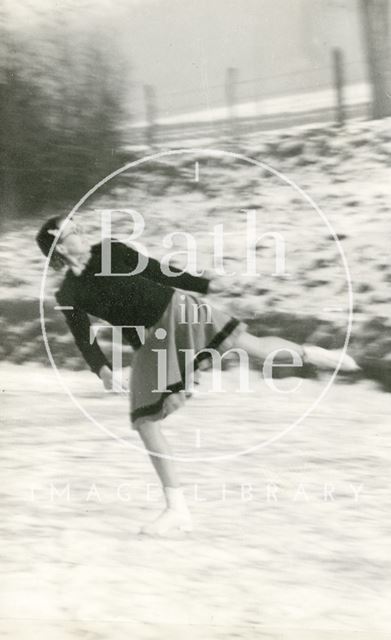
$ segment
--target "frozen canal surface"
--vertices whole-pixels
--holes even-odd
[[[388,638],[391,625],[390,552],[391,525],[390,484],[390,397],[368,382],[351,385],[338,381],[308,418],[274,443],[243,456],[232,457],[235,452],[259,444],[284,429],[316,399],[326,381],[303,381],[299,394],[280,394],[278,404],[257,380],[253,394],[235,394],[235,370],[223,374],[229,394],[209,394],[204,390],[167,421],[167,432],[179,458],[206,457],[206,461],[183,460],[179,464],[196,525],[196,532],[183,539],[153,539],[136,536],[140,525],[154,517],[162,503],[149,462],[138,448],[138,436],[129,430],[127,398],[102,394],[97,379],[86,372],[65,372],[64,378],[86,410],[123,441],[118,441],[88,421],[65,394],[51,370],[35,366],[1,366],[3,411],[1,478],[1,521],[3,570],[0,603],[0,637],[6,639],[39,637],[44,640],[80,639],[251,638],[307,640],[333,638],[361,640]],[[231,457],[215,462],[209,458],[221,454]]]

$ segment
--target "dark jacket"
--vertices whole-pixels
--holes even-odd
[[[147,328],[153,326],[161,317],[168,305],[174,292],[173,287],[203,294],[207,293],[209,280],[186,273],[181,274],[179,269],[170,266],[171,271],[177,272],[178,276],[167,276],[162,273],[160,263],[150,257],[146,267],[141,273],[134,275],[121,275],[101,276],[95,275],[102,271],[101,264],[102,244],[93,245],[91,256],[81,275],[77,276],[69,269],[61,286],[55,295],[59,305],[74,307],[70,310],[63,310],[68,325],[82,354],[93,372],[98,373],[103,365],[110,365],[96,342],[90,343],[90,322],[87,314],[91,314],[115,326],[133,325]],[[111,274],[131,273],[138,264],[138,251],[120,242],[112,242],[111,247]],[[136,350],[141,345],[136,329],[123,329],[123,336]]]

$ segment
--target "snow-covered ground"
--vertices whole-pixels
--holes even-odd
[[[312,414],[282,438],[247,455],[211,462],[210,455],[231,454],[269,439],[300,416],[323,390],[327,379],[303,380],[298,394],[273,397],[257,377],[254,394],[234,394],[236,369],[223,373],[229,394],[200,393],[167,421],[167,431],[179,458],[207,457],[209,461],[183,461],[179,464],[197,527],[187,540],[140,540],[137,529],[160,509],[161,500],[150,465],[138,445],[137,434],[129,430],[127,398],[102,394],[98,379],[86,371],[76,371],[81,362],[52,307],[59,276],[51,273],[47,285],[48,336],[64,380],[86,410],[105,425],[103,432],[86,419],[62,388],[48,362],[42,343],[38,303],[43,263],[33,241],[39,221],[14,221],[4,225],[1,241],[2,299],[0,366],[2,406],[1,522],[4,560],[0,604],[0,635],[8,640],[36,636],[45,640],[119,638],[249,638],[323,640],[336,635],[348,640],[384,640],[389,637],[390,473],[389,421],[391,397],[367,379],[351,384],[338,380]],[[289,278],[273,277],[274,255],[266,241],[259,254],[262,276],[244,281],[240,279],[211,301],[239,317],[252,320],[252,331],[269,329],[328,346],[341,339],[346,325],[346,277],[335,242],[302,198],[266,170],[230,161],[212,162],[202,155],[166,158],[144,171],[129,175],[93,203],[97,207],[136,207],[148,221],[143,238],[153,256],[162,257],[162,236],[175,230],[191,232],[199,241],[199,267],[211,268],[210,228],[225,223],[227,264],[240,270],[243,265],[244,208],[257,210],[262,230],[279,230],[287,241]],[[355,122],[343,130],[327,127],[249,135],[241,142],[241,153],[271,165],[302,187],[325,212],[341,243],[351,273],[354,297],[353,333],[349,349],[363,363],[363,375],[370,377],[375,366],[389,376],[391,352],[390,327],[389,199],[391,156],[390,121]],[[93,239],[100,236],[93,205],[83,210],[83,220]],[[129,234],[129,218],[120,215],[118,230]],[[194,162],[200,162],[200,181],[194,179]],[[280,384],[299,382],[291,377]]]
[[[334,385],[325,399],[302,424],[273,445],[247,455],[216,462],[183,462],[179,465],[197,529],[185,539],[150,539],[137,536],[139,526],[156,515],[162,503],[150,465],[138,446],[137,435],[128,428],[128,398],[103,394],[94,375],[84,372],[62,374],[88,410],[125,442],[115,440],[88,422],[66,396],[52,371],[35,365],[1,365],[3,410],[7,418],[2,434],[1,472],[2,586],[0,598],[0,636],[6,640],[39,637],[43,640],[157,638],[249,638],[322,640],[329,637],[385,639],[390,628],[390,499],[389,397],[368,383]],[[263,438],[300,412],[324,383],[306,380],[301,395],[272,407],[261,393],[220,396],[204,392],[189,401],[185,409],[167,421],[167,430],[176,454],[213,453],[216,443],[233,449]],[[235,370],[224,374],[228,390],[234,388]],[[203,435],[198,448],[197,433],[201,426]]]
[[[294,131],[261,133],[245,136],[238,149],[244,155],[271,166],[304,191],[320,209],[339,239],[339,248],[324,219],[295,188],[266,169],[229,156],[208,154],[208,150],[167,156],[130,170],[78,214],[94,240],[100,240],[100,220],[95,208],[133,208],[143,215],[146,225],[141,240],[152,255],[158,258],[172,250],[185,250],[184,232],[192,234],[197,241],[197,267],[212,269],[213,242],[210,233],[217,225],[224,225],[224,258],[226,268],[243,274],[245,267],[246,211],[255,210],[257,219],[256,235],[276,233],[283,237],[286,250],[286,274],[275,275],[276,254],[274,242],[266,236],[257,250],[258,277],[234,279],[221,296],[210,297],[211,301],[243,319],[252,319],[253,331],[264,327],[299,341],[308,341],[328,347],[340,346],[346,334],[349,302],[349,279],[340,251],[345,255],[353,292],[354,314],[350,347],[366,375],[391,382],[389,359],[391,354],[389,284],[391,277],[388,241],[391,219],[389,214],[391,139],[388,120],[374,122],[352,122],[344,130],[329,126],[300,128]],[[34,239],[39,221],[12,221],[2,234],[0,265],[3,274],[0,286],[3,308],[0,332],[4,337],[0,352],[13,362],[48,361],[42,345],[38,306],[43,263]],[[46,286],[49,337],[56,344],[58,331],[65,331],[59,312],[54,312],[52,295],[59,281],[57,274],[50,274]],[[126,240],[132,228],[129,215],[116,213],[114,233]],[[65,335],[58,343],[58,357],[74,366],[77,352],[70,354]],[[163,247],[163,238],[174,231],[179,232],[171,249]],[[198,161],[199,175],[195,180],[195,166]],[[186,142],[197,147],[197,139]]]

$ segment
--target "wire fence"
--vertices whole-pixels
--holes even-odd
[[[246,79],[238,79],[235,84],[237,89],[237,97],[241,102],[247,100],[260,101],[266,98],[271,98],[298,92],[315,91],[333,87],[333,64],[324,64],[312,68],[304,67],[291,71],[274,74],[268,74]],[[201,87],[184,90],[162,90],[156,91],[157,97],[157,104],[167,104],[167,99],[175,98],[176,104],[173,108],[165,106],[159,109],[159,114],[168,112],[173,116],[195,111],[199,109],[219,106],[224,107],[226,103],[225,101],[226,81],[217,84],[209,85],[205,88]],[[134,121],[145,119],[146,108],[143,92],[144,83],[139,81],[134,83],[134,94],[132,98],[132,116]],[[343,62],[348,83],[351,70],[355,71],[354,76],[364,77],[365,60],[362,58]],[[290,89],[272,88],[265,88],[264,83],[285,79],[299,78],[303,80],[297,86]],[[203,99],[186,101],[182,104],[176,99],[185,98],[189,96],[203,96]],[[314,83],[313,76],[318,77],[322,73],[322,78]],[[250,92],[243,92],[241,88],[250,88]]]
[[[286,127],[316,122],[333,121],[343,127],[346,118],[370,116],[371,90],[369,84],[365,81],[367,61],[362,58],[347,60],[342,49],[335,48],[330,51],[330,63],[310,68],[304,67],[275,74],[266,74],[251,78],[240,78],[237,69],[226,68],[224,82],[185,90],[156,90],[154,86],[135,83],[132,104],[131,142],[135,144],[145,144],[150,147],[181,137],[195,133],[197,127],[198,136],[219,137],[223,134],[237,140],[242,133],[265,129]],[[391,55],[377,59],[385,67],[391,64]]]

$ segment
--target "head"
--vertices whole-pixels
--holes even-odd
[[[51,265],[54,269],[59,270],[63,267],[81,260],[82,261],[89,257],[90,251],[90,247],[85,237],[81,228],[70,219],[62,230],[51,257]],[[45,256],[47,256],[56,237],[58,237],[59,231],[64,221],[64,217],[59,216],[48,219],[41,228],[36,237],[38,245]]]

